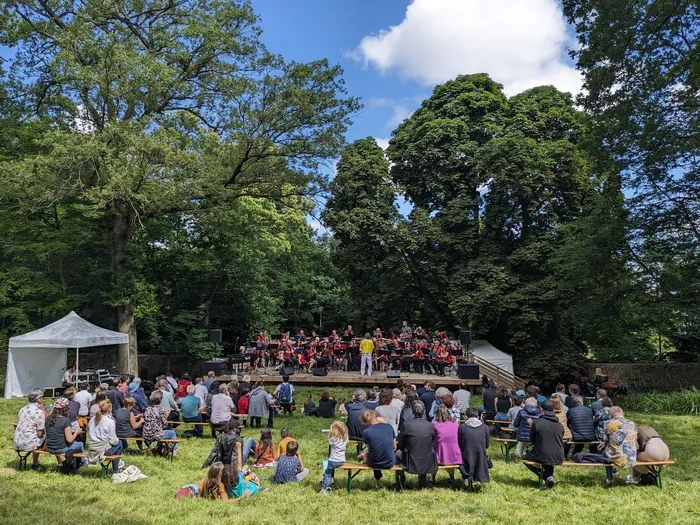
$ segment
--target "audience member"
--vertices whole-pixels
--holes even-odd
[[[610,419],[610,409],[613,405],[611,400],[607,397],[600,399],[602,407],[600,410],[594,411],[593,415],[596,439],[600,442],[604,442],[606,438],[606,426]]]
[[[90,407],[89,414],[89,418],[93,418],[99,409],[99,403],[103,400],[107,399],[107,389],[101,389],[96,395]]]
[[[350,440],[363,441],[363,436],[364,428],[361,422],[361,415],[367,410],[364,404],[366,400],[366,394],[363,389],[359,389],[354,392],[352,401],[348,402],[345,406],[348,415],[347,420],[347,424]]]
[[[250,394],[249,399],[248,414],[252,428],[260,428],[261,426],[262,419],[268,419],[270,415],[270,398],[265,389],[263,380],[259,379]]]
[[[470,407],[466,412],[467,419],[464,424],[461,424],[458,429],[458,441],[461,452],[461,462],[460,471],[465,485],[471,482],[475,490],[479,488],[481,483],[490,483],[489,464],[489,460],[487,454],[487,450],[489,446],[489,433],[488,426],[483,423],[478,417],[478,411]]]
[[[413,418],[404,424],[404,429],[399,436],[395,460],[401,464],[403,471],[397,471],[397,479],[402,487],[405,481],[405,473],[418,475],[418,484],[422,487],[426,486],[428,474],[433,476],[437,470],[436,447],[436,428],[425,419],[425,405],[420,401],[415,401],[411,407]],[[389,455],[389,442],[386,438],[385,433],[373,429],[380,425],[374,425],[366,430],[373,430],[379,437],[382,448],[384,465],[393,466],[394,457],[393,447]],[[375,470],[375,478],[378,484],[381,477],[381,472]],[[378,466],[375,461],[374,466]]]
[[[80,389],[75,395],[73,400],[79,404],[78,416],[83,417],[89,416],[89,411],[92,400],[92,395],[89,390],[89,383],[85,382],[80,384]]]
[[[208,392],[208,388],[205,386],[201,377],[196,377],[194,381],[195,390],[194,395],[202,400],[202,405],[206,405],[206,399]]]
[[[414,402],[419,401],[417,394],[415,390],[409,387],[406,391],[404,402],[404,407],[400,414],[399,421],[399,425],[398,429],[400,433],[404,431],[405,422],[412,420],[414,416],[413,415],[412,407]]]
[[[554,466],[563,464],[564,458],[564,451],[563,444],[564,428],[555,413],[551,402],[547,401],[541,404],[542,416],[532,422],[530,440],[534,448],[524,455],[522,459],[539,463],[539,467],[527,464],[527,468],[545,480],[545,488],[552,488],[556,482],[554,475]]]
[[[188,387],[193,384],[190,380],[189,374],[185,373],[182,377],[177,383],[177,386],[175,394],[176,399],[182,399],[188,395]]]
[[[317,412],[317,416],[323,418],[332,418],[335,416],[335,412],[337,403],[335,399],[330,396],[329,392],[325,391],[321,395]]]
[[[437,409],[435,417],[432,423],[436,432],[435,444],[436,458],[439,465],[450,465],[461,464],[461,453],[458,440],[458,433],[459,421],[454,421],[451,413],[447,406],[443,404]]]
[[[520,458],[522,455],[528,443],[530,443],[531,425],[531,421],[537,420],[541,415],[537,402],[536,397],[528,397],[525,401],[525,406],[518,414],[513,423],[513,427],[518,430],[516,437],[517,441],[518,441],[516,449],[516,457]]]
[[[494,407],[495,413],[494,419],[498,421],[503,421],[505,422],[510,421],[508,417],[508,413],[512,406],[512,400],[508,393],[508,390],[505,388],[501,388],[499,392],[499,396],[495,399],[494,403]]]
[[[228,428],[228,423],[232,418],[232,413],[236,411],[234,404],[228,393],[228,386],[223,384],[218,386],[218,393],[212,397],[211,404],[211,408],[210,425],[212,429],[212,434],[214,438],[217,432],[226,432]]]
[[[381,390],[379,397],[379,405],[375,411],[377,415],[383,418],[387,423],[391,425],[394,431],[394,435],[398,436],[398,429],[400,414],[400,410],[396,406],[392,404],[393,395],[391,390],[388,387]]]
[[[523,407],[523,399],[519,396],[515,396],[513,399],[513,407],[510,408],[508,412],[508,418],[511,423],[514,421],[520,411]],[[512,427],[512,423],[510,426]]]
[[[90,419],[88,426],[88,435],[90,439],[88,450],[88,463],[93,464],[99,464],[103,462],[105,456],[117,455],[121,455],[123,451],[123,446],[116,433],[116,427],[115,422],[112,416],[112,408],[109,400],[104,400],[99,404],[99,409],[94,418]],[[123,466],[123,461],[112,461],[113,474],[118,474],[120,466]]]
[[[602,409],[603,407],[602,403],[602,399],[608,397],[606,390],[601,388],[597,390],[596,395],[596,400],[591,404],[590,408],[595,412]]]
[[[204,387],[206,387],[208,391],[212,391],[212,385],[215,381],[215,374],[212,370],[207,373],[207,378],[203,383]]]
[[[553,411],[556,416],[558,420],[562,425],[564,429],[563,441],[567,442],[572,440],[572,436],[570,428],[568,427],[566,413],[564,409],[565,407],[561,397],[555,394],[553,394],[549,401],[552,403]],[[568,451],[568,445],[565,445],[565,456]]]
[[[276,466],[277,454],[272,438],[271,430],[267,428],[262,428],[260,435],[260,440],[255,447],[255,457],[254,466],[259,467],[272,467]]]
[[[567,421],[572,434],[572,440],[576,442],[587,442],[596,441],[595,429],[593,418],[593,412],[591,408],[584,406],[584,399],[580,396],[573,396],[573,405],[567,413]],[[574,445],[572,453],[575,454],[579,452],[583,449],[584,445]]]
[[[360,455],[366,465],[377,469],[387,469],[393,467],[396,461],[396,456],[394,450],[394,439],[393,428],[388,424],[379,421],[374,410],[366,410],[361,416],[361,423],[365,428],[363,432],[363,440],[368,449]],[[374,470],[375,483],[375,487],[379,489],[383,487],[381,483],[382,474],[381,470]]]
[[[559,397],[562,403],[564,413],[568,412],[568,406],[566,402],[569,396],[565,392],[565,388],[564,384],[560,383],[556,385],[555,395],[554,393],[552,397],[556,396]]]
[[[303,415],[308,416],[316,416],[318,409],[313,401],[312,395],[307,393],[302,411]]]
[[[340,467],[346,462],[346,449],[349,439],[348,430],[345,424],[340,421],[335,421],[331,424],[328,438],[329,446],[329,455],[323,475],[322,482],[322,486],[320,494],[324,495],[331,490],[331,485],[333,482],[335,469]]]
[[[142,415],[137,416],[133,413],[134,399],[130,397],[126,397],[124,400],[124,406],[117,410],[115,421],[116,423],[116,435],[120,438],[126,438],[141,437],[141,428],[144,422]]]
[[[498,396],[498,391],[496,385],[493,381],[489,381],[488,386],[484,391],[482,395],[483,409],[483,419],[488,420],[493,420],[495,416],[495,402]]]
[[[574,406],[573,397],[580,395],[580,387],[576,384],[570,384],[568,388],[569,395],[565,401],[565,406],[570,409]]]
[[[465,382],[461,381],[459,385],[459,388],[453,395],[455,399],[455,407],[460,411],[460,415],[465,415],[467,410],[471,405],[471,394]]]
[[[198,397],[195,396],[195,385],[191,384],[186,387],[186,396],[181,399],[180,405],[183,421],[190,423],[202,423],[202,416],[200,410],[205,406],[203,401]],[[195,424],[193,429],[186,432],[185,437],[193,436],[199,438],[203,437],[203,430],[202,425]]]
[[[156,390],[151,394],[150,399],[151,406],[146,409],[144,413],[144,421],[142,429],[142,436],[145,442],[151,442],[158,441],[162,439],[177,439],[175,431],[168,428],[168,424],[165,410],[162,405],[163,390]],[[173,456],[176,456],[178,452],[178,446],[176,443],[173,448]],[[164,444],[156,451],[162,454],[165,449]]]
[[[200,497],[207,499],[217,499],[228,500],[226,489],[222,481],[222,476],[224,469],[224,464],[220,462],[215,462],[209,469],[206,477],[199,482],[198,489],[199,498]]]
[[[134,406],[131,408],[137,413],[142,414],[149,405],[142,387],[140,385],[140,379],[135,377],[135,380],[128,385],[128,396],[134,400]]]
[[[392,399],[391,404],[397,408],[401,411],[404,406],[404,401],[402,400],[403,394],[401,388],[394,388],[392,391]]]
[[[283,375],[283,382],[277,386],[273,394],[277,399],[283,411],[283,415],[287,414],[292,415],[294,408],[294,401],[293,397],[294,391],[294,386],[290,383],[288,375]]]
[[[278,484],[282,484],[292,482],[299,482],[309,475],[309,469],[304,467],[303,463],[298,454],[298,442],[292,441],[287,444],[286,453],[279,457],[273,477],[272,482]]]
[[[46,418],[44,410],[42,409],[43,389],[35,389],[28,393],[28,403],[19,411],[17,425],[15,430],[13,443],[16,450],[20,451],[29,452],[39,449],[43,446],[46,437],[45,432],[45,422]],[[33,454],[33,460],[32,469],[37,469],[39,462],[39,454]]]
[[[258,493],[260,481],[254,473],[246,476],[243,470],[237,470],[235,465],[230,464],[225,466],[222,475],[222,480],[229,500],[232,501],[252,496]]]
[[[637,425],[637,452],[636,461],[640,462],[663,461],[667,461],[671,455],[667,445],[653,428],[647,425]],[[650,484],[656,484],[656,476],[646,466],[635,466],[631,475],[627,476],[627,482],[633,484],[640,484],[648,475],[650,478]]]
[[[437,398],[435,390],[435,384],[430,381],[425,383],[423,394],[418,396],[420,400],[423,404],[425,406],[426,412],[432,407]]]
[[[67,416],[69,403],[67,399],[63,397],[59,397],[54,402],[53,408],[51,412],[45,420],[46,448],[51,454],[66,455],[66,459],[69,463],[72,462],[72,454],[84,452],[84,444],[76,439],[84,432],[80,427],[72,431],[70,420]],[[81,463],[85,463],[85,457]]]

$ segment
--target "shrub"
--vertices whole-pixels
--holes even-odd
[[[700,415],[700,390],[692,386],[690,389],[665,393],[657,392],[640,393],[627,396],[618,400],[624,409],[638,412],[685,415]]]

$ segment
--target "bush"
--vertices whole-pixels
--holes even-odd
[[[685,415],[700,415],[700,390],[692,386],[690,389],[666,393],[656,392],[643,393],[630,395],[619,399],[620,404],[624,409],[638,412]]]

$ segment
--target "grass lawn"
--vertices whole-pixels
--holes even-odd
[[[326,434],[320,431],[330,425],[328,420],[295,416],[275,419],[274,439],[279,442],[279,429],[287,425],[298,440],[305,464],[312,474],[300,484],[277,486],[250,499],[235,503],[172,499],[179,486],[199,481],[205,473],[200,467],[214,443],[207,428],[204,439],[191,439],[182,444],[179,456],[171,463],[148,455],[134,454],[125,458],[127,464],[137,465],[149,478],[132,484],[117,485],[99,479],[99,467],[89,467],[71,478],[54,472],[55,458],[43,455],[40,462],[49,468],[47,472],[17,471],[17,458],[12,446],[13,422],[24,400],[1,400],[0,407],[0,523],[85,523],[89,524],[204,523],[290,524],[329,525],[373,523],[391,524],[456,523],[610,524],[649,523],[700,523],[700,422],[697,418],[629,413],[631,420],[650,424],[664,437],[679,464],[664,470],[664,488],[624,486],[624,478],[628,471],[619,472],[613,489],[603,489],[603,470],[561,469],[557,472],[558,485],[551,491],[538,492],[535,477],[523,466],[516,463],[506,464],[498,445],[490,449],[494,464],[491,483],[479,493],[449,488],[446,473],[440,472],[436,488],[417,491],[415,476],[408,476],[409,489],[402,493],[394,491],[393,475],[385,476],[387,489],[375,491],[371,472],[361,473],[354,481],[352,495],[346,494],[343,473],[338,474],[335,492],[325,497],[317,496],[322,472],[319,464],[327,452]],[[310,391],[317,400],[322,389],[299,388],[297,400]],[[270,487],[270,472],[260,469],[264,487]],[[332,395],[348,397],[350,390],[335,389]],[[245,428],[242,435],[257,437],[258,431]],[[352,460],[355,447],[348,447],[348,457]]]

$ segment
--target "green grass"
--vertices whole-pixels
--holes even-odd
[[[689,415],[696,416],[700,415],[700,390],[693,387],[689,389],[671,392],[653,392],[633,394],[625,397],[619,401],[625,409],[647,413],[652,412],[681,415]]]
[[[173,499],[173,494],[182,485],[199,481],[205,473],[200,468],[213,443],[207,430],[205,439],[188,441],[182,445],[180,454],[171,464],[162,458],[136,454],[126,457],[126,463],[137,465],[149,478],[132,484],[119,486],[99,479],[99,468],[90,467],[77,476],[67,477],[54,472],[55,458],[43,455],[41,463],[51,468],[46,472],[19,472],[12,444],[12,421],[23,404],[23,400],[2,401],[0,406],[0,523],[87,523],[92,524],[200,523],[291,524],[328,525],[376,523],[389,524],[509,523],[565,524],[700,523],[700,420],[689,416],[628,414],[633,420],[650,424],[664,436],[678,465],[665,469],[664,488],[624,486],[625,471],[618,475],[618,485],[608,491],[602,487],[603,470],[561,469],[557,472],[558,485],[551,491],[539,492],[533,475],[520,464],[505,464],[503,455],[497,446],[490,451],[494,462],[491,483],[475,494],[448,488],[446,473],[440,473],[437,487],[421,491],[415,490],[415,477],[409,475],[409,489],[402,493],[394,492],[393,476],[385,477],[388,488],[379,492],[373,489],[371,472],[362,473],[355,480],[351,496],[344,489],[344,476],[339,474],[335,492],[325,498],[317,495],[321,474],[319,462],[327,452],[326,435],[320,430],[329,426],[329,421],[299,416],[275,419],[274,437],[278,441],[280,428],[288,425],[299,442],[305,463],[312,475],[299,485],[276,486],[253,498],[236,503]],[[243,436],[255,436],[258,432],[245,428]],[[349,390],[335,390],[334,395],[349,395]],[[259,475],[270,478],[270,471],[258,470]],[[298,389],[301,396],[312,389]],[[320,390],[316,388],[313,392],[317,399]],[[262,486],[271,487],[269,479]]]

